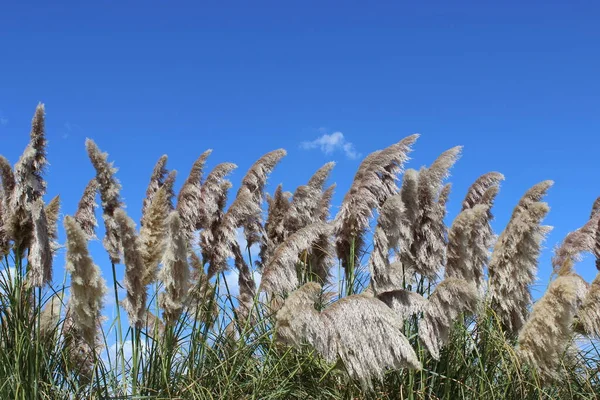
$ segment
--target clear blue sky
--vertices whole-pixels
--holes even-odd
[[[338,161],[331,180],[338,183],[337,206],[359,163],[339,148],[329,154],[301,148],[301,143],[340,131],[362,156],[416,132],[422,133],[408,168],[430,163],[442,151],[461,143],[465,154],[453,170],[454,189],[450,210],[453,217],[469,184],[482,173],[497,170],[507,175],[495,209],[497,232],[502,229],[519,197],[531,185],[547,178],[557,181],[548,198],[552,210],[546,222],[556,227],[547,242],[541,265],[541,284],[548,282],[550,250],[566,233],[586,222],[592,202],[600,193],[598,153],[600,70],[600,6],[593,1],[417,2],[388,1],[368,2],[293,1],[251,2],[134,1],[120,2],[7,2],[0,4],[0,151],[14,163],[27,142],[31,116],[38,101],[46,103],[50,161],[48,197],[61,193],[64,214],[73,214],[84,185],[94,174],[83,147],[86,136],[92,138],[116,161],[129,213],[138,220],[145,187],[154,162],[163,153],[170,155],[169,167],[180,171],[180,183],[195,158],[207,148],[214,148],[209,167],[224,161],[236,162],[240,168],[232,178],[236,184],[247,167],[263,153],[282,146],[290,152],[270,179],[270,191],[281,181],[289,191],[305,181],[325,161]],[[590,257],[578,269],[589,280],[595,274]],[[56,258],[56,276],[62,275],[62,256]],[[105,256],[98,252],[98,262],[106,269]]]

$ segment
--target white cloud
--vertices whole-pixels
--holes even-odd
[[[301,148],[309,150],[319,148],[324,154],[330,154],[337,150],[343,151],[348,158],[353,159],[360,158],[361,154],[357,152],[353,144],[353,143],[347,141],[342,132],[337,131],[331,134],[324,133],[323,135],[312,141],[301,142]]]
[[[8,124],[9,120],[10,119],[6,118],[0,111],[0,125],[4,126]]]

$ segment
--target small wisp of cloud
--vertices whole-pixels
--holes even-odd
[[[337,131],[330,134],[324,133],[323,135],[312,141],[306,141],[301,143],[301,148],[307,150],[316,149],[320,149],[323,153],[328,155],[336,151],[341,151],[350,159],[357,159],[361,157],[361,154],[356,151],[354,144],[346,140],[342,132]]]
[[[0,126],[5,126],[7,125],[9,121],[7,117],[3,116],[5,115],[1,113],[3,112],[0,112]]]

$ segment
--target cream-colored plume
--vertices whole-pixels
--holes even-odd
[[[99,186],[99,190],[102,202],[103,216],[106,232],[103,241],[104,246],[108,253],[112,263],[116,264],[120,262],[122,248],[119,233],[119,228],[114,219],[114,214],[122,205],[120,197],[121,184],[115,177],[117,169],[113,167],[113,163],[107,161],[108,157],[108,153],[102,153],[95,143],[90,139],[86,139],[86,146],[88,155],[96,171],[96,180]]]
[[[420,369],[421,365],[409,342],[402,333],[403,324],[392,309],[376,298],[360,295],[352,295],[337,301],[320,313],[314,308],[318,301],[321,293],[321,287],[317,283],[309,282],[291,294],[276,315],[276,324],[277,338],[295,346],[307,341],[329,362],[334,362],[339,358],[351,377],[358,379],[364,388],[371,387],[373,379],[382,380],[385,370],[403,368]]]

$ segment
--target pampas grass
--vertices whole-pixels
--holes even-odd
[[[163,284],[164,290],[159,299],[159,304],[163,311],[163,317],[168,325],[172,325],[178,320],[183,308],[184,304],[189,288],[189,277],[190,273],[187,255],[188,253],[185,236],[182,231],[181,226],[181,221],[177,211],[172,211],[168,218],[168,236],[167,243],[162,260],[163,269],[160,272],[160,279]]]
[[[137,328],[141,328],[143,323],[146,309],[147,293],[147,289],[144,283],[145,267],[142,255],[140,249],[140,242],[135,229],[135,223],[122,209],[118,209],[114,214],[115,222],[119,229],[119,237],[121,237],[124,253],[125,273],[124,286],[127,292],[123,305],[129,316],[130,323]]]
[[[164,187],[160,187],[153,196],[146,209],[146,213],[142,215],[140,233],[139,232],[140,250],[144,265],[144,272],[142,281],[145,287],[153,282],[157,279],[158,267],[162,256],[165,251],[167,236],[167,220],[171,211],[167,189]]]
[[[542,379],[558,379],[562,376],[557,372],[561,355],[566,351],[572,336],[572,325],[574,318],[587,290],[587,285],[583,279],[577,275],[559,276],[551,283],[547,291],[541,299],[534,305],[532,313],[520,332],[518,340],[518,353],[521,359],[535,368]]]
[[[98,225],[95,214],[95,210],[97,206],[95,199],[99,186],[95,178],[93,178],[88,183],[79,202],[76,213],[74,214],[74,218],[88,237],[88,239],[92,239],[96,237],[95,229]]]
[[[89,158],[96,171],[96,177],[102,202],[103,216],[106,234],[103,240],[103,244],[109,255],[110,259],[113,264],[118,264],[121,258],[122,246],[121,239],[119,235],[119,229],[113,215],[123,205],[120,198],[121,183],[115,177],[117,169],[113,167],[113,163],[108,161],[108,153],[102,153],[95,143],[90,139],[86,139],[86,146]]]
[[[532,301],[530,287],[534,281],[537,270],[537,261],[545,235],[549,232],[550,228],[540,225],[543,219],[549,211],[548,205],[540,201],[553,182],[546,181],[535,185],[525,193],[514,210],[510,220],[495,245],[489,265],[489,294],[491,305],[508,331],[514,333],[519,331],[527,318]]]
[[[443,345],[447,344],[452,326],[453,324],[462,313],[475,313],[479,297],[479,292],[474,283],[455,278],[446,278],[437,286],[429,299],[425,308],[423,318],[419,323],[419,336],[427,348],[434,359],[438,360],[440,357],[440,350]]]
[[[191,243],[194,231],[199,222],[200,216],[200,212],[198,207],[201,197],[201,191],[204,166],[213,150],[209,149],[202,153],[194,163],[186,180],[178,193],[177,202],[177,209],[180,215],[183,228],[186,234],[187,239]]]
[[[252,196],[252,201],[256,207],[261,207],[264,195],[264,189],[268,176],[284,156],[288,153],[283,149],[279,149],[270,152],[264,155],[255,162],[250,168],[242,180],[241,187],[238,192],[238,198],[241,192],[247,190]],[[259,213],[246,216],[242,224],[248,247],[251,247],[254,243],[258,243],[262,234],[261,218]]]
[[[301,253],[306,254],[321,235],[327,236],[331,233],[332,227],[328,224],[320,222],[315,222],[289,236],[287,240],[277,247],[270,262],[264,269],[261,284],[261,290],[270,293],[279,293],[288,292],[294,290],[300,282],[298,278],[297,264],[302,261]],[[308,265],[304,265],[300,268],[306,269]]]
[[[33,231],[31,245],[28,255],[28,267],[29,271],[28,282],[31,287],[42,287],[52,281],[52,252],[48,224],[44,207],[43,201],[39,199],[31,203],[31,212],[33,224]]]
[[[94,264],[87,247],[87,237],[84,231],[72,217],[67,216],[64,220],[64,224],[67,240],[66,270],[71,276],[71,283],[69,303],[69,309],[72,314],[73,323],[84,339],[90,346],[95,345],[99,334],[98,327],[104,302],[104,297],[107,291],[105,280],[101,276],[100,268]]]
[[[491,227],[492,207],[503,177],[498,173],[483,174],[470,186],[448,231],[444,223],[447,211],[457,205],[446,176],[462,150],[458,146],[443,153],[431,166],[399,175],[416,135],[370,155],[363,161],[334,221],[328,220],[335,184],[325,185],[333,164],[326,164],[292,194],[266,184],[267,177],[285,153],[280,150],[266,154],[251,167],[240,183],[227,180],[235,164],[220,163],[204,178],[203,170],[210,150],[197,159],[173,206],[175,171],[167,171],[165,155],[155,165],[142,206],[139,234],[124,210],[114,166],[92,141],[85,143],[96,174],[84,192],[74,217],[65,217],[67,273],[62,284],[49,278],[54,254],[60,271],[57,224],[61,219],[58,197],[43,200],[46,184],[42,179],[46,164],[43,107],[36,111],[29,144],[14,169],[0,156],[1,195],[0,220],[0,366],[0,398],[191,398],[456,399],[596,399],[600,389],[599,354],[595,349],[600,323],[598,277],[589,286],[573,269],[583,252],[591,252],[600,260],[597,200],[588,223],[564,239],[553,259],[557,274],[539,301],[530,294],[544,235],[550,229],[540,224],[550,209],[542,200],[552,182],[536,184],[520,200],[498,240]],[[100,192],[105,223],[104,244],[110,255],[114,293],[109,297],[87,242],[95,237],[95,196]],[[122,284],[115,263],[123,259],[125,270]],[[235,186],[238,195],[228,203],[228,191]],[[259,260],[254,260],[254,243],[260,243]],[[121,303],[119,286],[127,292]],[[129,318],[121,318],[121,306]]]
[[[336,249],[338,257],[342,261],[346,274],[353,275],[352,267],[356,265],[359,255],[363,249],[364,241],[364,236],[374,211],[378,210],[385,202],[389,196],[393,195],[397,191],[396,180],[397,174],[401,172],[404,164],[407,160],[412,146],[417,139],[419,135],[412,135],[385,149],[372,153],[363,160],[355,176],[351,187],[344,197],[341,207],[335,218],[334,225],[334,234],[336,238]]]
[[[339,357],[350,375],[359,380],[365,388],[371,387],[373,378],[381,379],[386,368],[410,368],[419,369],[421,366],[415,353],[408,341],[402,333],[402,324],[394,312],[378,299],[359,295],[349,296],[336,302],[319,313],[313,308],[321,293],[321,287],[316,283],[307,283],[291,295],[277,314],[277,333],[280,338],[297,346],[305,340],[315,347],[329,362],[333,362]]]

